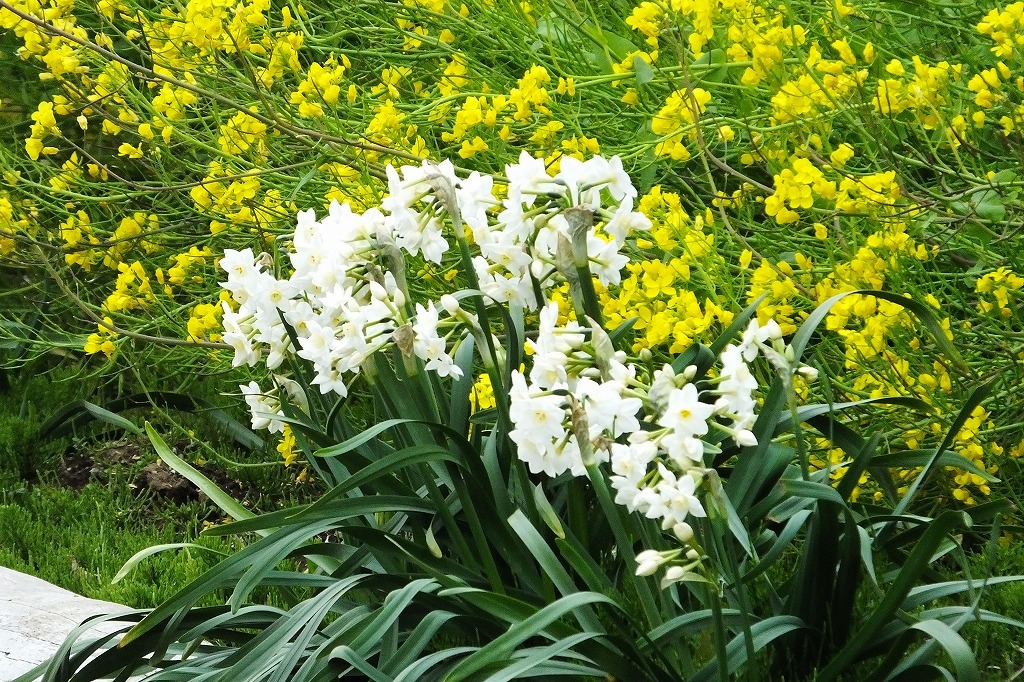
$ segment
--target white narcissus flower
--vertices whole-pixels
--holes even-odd
[[[223,313],[222,324],[224,331],[222,335],[222,341],[230,345],[234,351],[232,366],[237,367],[243,365],[254,366],[259,360],[261,356],[259,349],[253,346],[252,339],[254,332],[251,324],[253,315],[243,304],[237,313],[231,310],[226,302],[222,302]]]
[[[336,342],[337,333],[335,328],[323,325],[318,321],[310,321],[307,326],[307,334],[298,337],[301,348],[297,353],[299,357],[315,364],[331,365],[331,350]]]
[[[609,175],[607,188],[613,199],[620,202],[630,200],[638,195],[638,193],[631,180],[630,176],[624,171],[620,157],[614,154],[607,162],[606,171]]]
[[[652,442],[646,441],[628,445],[616,443],[611,446],[611,467],[613,474],[610,478],[611,485],[616,491],[615,503],[626,506],[630,512],[638,510],[636,499],[641,491],[641,484],[647,473],[649,463],[657,456],[657,446]]]
[[[283,415],[280,411],[280,403],[275,394],[264,394],[257,382],[253,381],[239,386],[252,415],[251,424],[253,430],[266,429],[272,433],[279,433],[283,431],[283,423],[273,417]]]
[[[227,280],[219,283],[222,287],[231,293],[234,300],[243,305],[247,303],[253,287],[253,280],[261,273],[261,266],[257,264],[251,247],[240,251],[226,248],[223,255],[218,264],[228,275]]]
[[[708,425],[707,420],[714,414],[714,407],[700,401],[698,390],[694,384],[687,384],[681,388],[675,389],[669,394],[667,406],[664,413],[657,422],[662,426],[671,429],[676,436],[684,438],[703,435],[708,432]]]
[[[328,365],[317,364],[314,366],[315,376],[311,383],[319,388],[321,394],[333,392],[343,397],[347,396],[348,392],[345,380],[345,376],[343,372],[339,370],[336,364],[333,363]]]
[[[508,194],[511,198],[514,194],[521,197],[524,204],[528,206],[533,206],[537,195],[545,192],[553,188],[552,178],[548,175],[544,160],[535,158],[523,149],[520,155],[518,163],[505,165],[505,176],[508,180],[509,185]]]
[[[540,310],[537,340],[532,342],[535,352],[539,353],[556,352],[567,354],[581,347],[586,339],[584,331],[576,320],[567,322],[565,327],[558,328],[559,308],[557,303],[551,302]]]
[[[475,242],[482,243],[475,237],[489,232],[487,213],[488,209],[498,204],[493,194],[493,177],[489,175],[483,175],[474,170],[466,179],[458,181],[456,194],[462,219],[473,232]]]
[[[533,357],[533,365],[530,371],[530,381],[537,387],[543,389],[549,389],[558,384],[564,384],[568,383],[567,367],[569,358],[563,353],[556,351],[550,351],[542,354],[535,353]]]
[[[521,193],[510,188],[509,194],[502,202],[503,210],[497,215],[497,224],[494,228],[489,228],[488,234],[477,240],[477,231],[474,231],[474,239],[479,243],[484,243],[495,237],[488,238],[491,229],[495,232],[500,232],[515,242],[524,244],[532,238],[536,230],[533,217],[528,216],[524,208],[525,197]],[[531,201],[534,196],[530,195]]]
[[[510,435],[514,441],[519,442],[518,438],[524,440],[539,441],[564,439],[567,435],[564,423],[566,416],[563,397],[549,394],[533,396],[523,375],[517,370],[513,370],[509,412],[510,419],[516,427]]]
[[[600,282],[606,286],[619,284],[621,280],[621,271],[629,261],[628,256],[619,252],[620,246],[613,240],[605,241],[592,232],[587,238],[588,257],[592,274],[598,278]]]
[[[654,226],[649,218],[642,213],[632,211],[632,199],[628,196],[617,208],[611,219],[604,225],[604,231],[611,236],[620,247],[625,243],[627,237],[635,231],[648,231]]]
[[[739,347],[729,344],[721,355],[722,367],[719,376],[719,384],[714,392],[720,396],[715,404],[715,412],[732,418],[732,427],[735,431],[734,438],[738,444],[745,446],[756,440],[750,431],[756,420],[756,401],[753,395],[758,386],[756,378],[752,374]]]
[[[533,257],[521,242],[512,238],[504,232],[495,232],[491,241],[484,243],[479,243],[481,254],[489,263],[502,267],[510,273],[519,276],[528,274],[530,265],[533,261]]]
[[[742,335],[740,347],[744,360],[750,362],[756,357],[759,351],[759,346],[770,340],[781,339],[783,335],[781,328],[773,318],[764,325],[760,325],[759,321],[755,318],[750,320],[747,328]]]
[[[634,397],[623,397],[624,386],[612,381],[600,383],[588,378],[580,378],[573,393],[583,405],[588,418],[591,440],[595,439],[604,432],[613,438],[640,430],[640,424],[637,416],[642,406],[642,400]]]
[[[439,314],[432,301],[426,307],[416,303],[416,319],[412,327],[414,333],[413,352],[420,358],[426,362],[425,368],[429,371],[433,371],[442,377],[452,376],[461,377],[463,373],[461,368],[455,365],[453,358],[447,353],[445,340],[439,336],[437,329],[439,322]]]
[[[658,468],[660,479],[654,489],[657,497],[645,514],[649,518],[655,518],[666,519],[674,524],[684,522],[688,516],[705,517],[706,513],[700,501],[695,495],[696,487],[696,480],[692,477],[685,474],[678,476],[663,465],[659,463]]]

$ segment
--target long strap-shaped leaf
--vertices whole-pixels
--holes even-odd
[[[792,616],[773,616],[751,625],[750,631],[752,642],[752,648],[754,652],[760,651],[771,642],[787,634],[806,627],[800,619]],[[748,662],[748,649],[745,634],[740,634],[732,639],[726,646],[727,668],[727,675],[731,676],[740,669]],[[689,682],[710,682],[722,675],[717,659],[711,661],[687,681]]]
[[[905,599],[930,563],[935,550],[954,530],[964,527],[970,521],[968,516],[962,512],[946,511],[931,522],[921,539],[908,556],[886,594],[876,605],[857,632],[818,675],[817,680],[828,682],[836,679],[852,665],[873,640],[876,633],[887,623],[891,621]]]
[[[445,677],[445,682],[457,682],[468,679],[475,673],[501,660],[507,660],[517,645],[531,637],[543,633],[548,626],[563,616],[589,604],[600,603],[614,604],[613,600],[603,595],[591,592],[583,592],[564,597],[542,608],[520,622],[516,623],[505,633],[461,661]]]

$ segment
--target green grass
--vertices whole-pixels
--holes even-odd
[[[145,561],[121,582],[112,585],[111,580],[124,563],[136,552],[152,545],[175,542],[195,536],[199,530],[199,520],[206,512],[202,505],[158,508],[135,499],[127,486],[110,487],[92,482],[77,492],[49,484],[37,484],[5,492],[0,499],[0,565],[25,572],[89,597],[113,601],[136,607],[152,607],[201,574],[212,565],[212,555],[194,549],[162,553]],[[214,541],[203,539],[202,544],[221,551],[229,550],[229,543],[219,538]]]
[[[152,545],[190,541],[224,553],[238,548],[239,540],[228,538],[197,538],[205,522],[217,523],[224,514],[205,498],[177,502],[136,486],[145,466],[158,460],[149,443],[93,424],[79,424],[69,435],[40,440],[39,427],[65,403],[82,398],[101,404],[115,394],[110,387],[87,377],[79,367],[64,365],[37,376],[30,366],[20,373],[7,372],[0,386],[0,565],[36,576],[83,595],[143,608],[154,606],[214,565],[217,555],[193,549],[167,551],[147,559],[119,583],[111,584],[112,578],[133,554]],[[199,414],[174,415],[133,409],[125,414],[138,424],[143,418],[156,421],[163,433],[189,447],[186,430],[195,429],[213,449],[189,451],[192,461],[207,458],[223,479],[243,491],[246,505],[270,509],[295,492],[290,477],[280,466],[239,468],[218,466],[214,455],[226,452],[231,459],[266,460],[266,455],[239,453]],[[117,452],[127,450],[134,455],[117,457]],[[195,394],[209,393],[198,386]],[[69,466],[77,476],[66,473]]]
[[[963,635],[978,655],[979,664],[986,679],[995,680],[1014,680],[1024,678],[1024,645],[1019,630],[992,623],[978,623],[964,629]],[[973,577],[1021,574],[1024,563],[1024,546],[1018,537],[1008,536],[1003,541],[972,556],[970,562]],[[981,608],[1020,620],[1024,618],[1024,583],[1010,583],[983,589]]]

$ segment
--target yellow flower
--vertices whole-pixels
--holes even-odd
[[[469,158],[476,155],[478,153],[488,150],[488,146],[479,136],[475,136],[472,141],[463,141],[462,146],[459,150],[458,153],[461,158]]]
[[[294,463],[299,456],[295,449],[296,445],[296,439],[290,425],[285,424],[281,435],[281,439],[276,448],[282,458],[283,465],[287,467]]]
[[[26,138],[25,145],[26,151],[31,160],[37,161],[44,147],[42,140],[34,137]]]
[[[134,146],[126,142],[120,145],[118,149],[118,154],[132,159],[142,158],[143,154],[142,149],[142,145]]]
[[[847,143],[843,143],[830,154],[830,160],[835,167],[843,167],[854,155],[854,150],[852,146]]]

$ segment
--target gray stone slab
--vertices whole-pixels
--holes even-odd
[[[123,605],[86,598],[37,578],[5,568],[0,567],[0,680],[8,682],[49,658],[59,647],[67,635],[86,619],[92,616],[117,613],[128,609]],[[96,637],[111,632],[125,625],[121,624],[102,624],[93,631]]]

